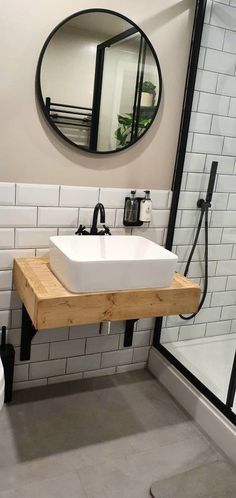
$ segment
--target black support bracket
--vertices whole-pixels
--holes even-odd
[[[236,394],[236,351],[235,353],[234,361],[233,363],[231,375],[230,380],[227,397],[226,404],[226,405],[228,408],[232,408],[234,403],[234,399]]]
[[[126,325],[124,339],[124,347],[128,347],[132,346],[133,339],[134,327],[135,323],[139,320],[137,319],[126,320]]]
[[[22,315],[21,335],[21,339],[20,360],[22,361],[26,361],[30,360],[31,350],[31,343],[33,338],[37,332],[37,330],[34,326],[26,309],[24,305],[23,304]]]

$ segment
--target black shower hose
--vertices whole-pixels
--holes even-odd
[[[208,213],[210,205],[208,202],[202,200],[201,213],[196,233],[192,248],[188,259],[184,273],[184,276],[187,276],[194,252],[195,252],[196,247],[200,233],[204,216],[205,216],[204,230],[205,234],[205,245],[204,262],[205,270],[204,283],[204,287],[201,299],[198,308],[196,312],[188,316],[178,315],[184,320],[189,320],[195,317],[199,312],[204,304],[207,293],[208,287]]]

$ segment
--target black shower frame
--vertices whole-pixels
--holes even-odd
[[[171,190],[172,190],[172,201],[170,211],[170,215],[165,246],[168,250],[172,249],[178,205],[180,193],[188,135],[194,94],[199,55],[206,8],[207,0],[197,0],[196,4],[191,43],[189,57],[185,87],[182,112],[176,158]],[[233,413],[230,406],[235,395],[235,382],[230,382],[226,405],[218,398],[196,377],[160,343],[163,318],[157,317],[155,323],[153,345],[155,349],[159,352],[175,367],[215,406],[233,423],[236,425],[236,414]],[[231,379],[236,377],[236,360],[232,368]]]

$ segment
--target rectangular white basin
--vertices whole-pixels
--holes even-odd
[[[139,236],[73,236],[55,236],[50,238],[50,267],[55,275],[68,290],[75,293],[132,289],[141,288],[157,288],[170,286],[173,275],[176,269],[177,261],[177,256],[171,252],[151,241]]]

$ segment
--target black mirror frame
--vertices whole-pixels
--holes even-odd
[[[159,61],[154,48],[147,36],[139,26],[124,15],[110,9],[96,8],[92,8],[79,11],[69,16],[59,23],[51,32],[47,38],[41,50],[37,65],[35,83],[35,88],[37,99],[46,121],[59,137],[77,149],[87,153],[104,155],[122,152],[136,144],[140,140],[142,139],[154,122],[160,106],[163,85],[162,80],[162,75]],[[100,12],[114,15],[124,20],[132,25],[143,37],[150,48],[157,67],[159,78],[159,90],[158,101],[151,121],[141,136],[136,138],[132,143],[125,146],[121,149],[116,149],[109,151],[95,151],[87,149],[84,147],[76,144],[66,137],[57,127],[53,122],[48,115],[42,93],[40,78],[42,62],[45,52],[50,41],[59,28],[61,27],[70,20],[77,16],[93,12]]]

